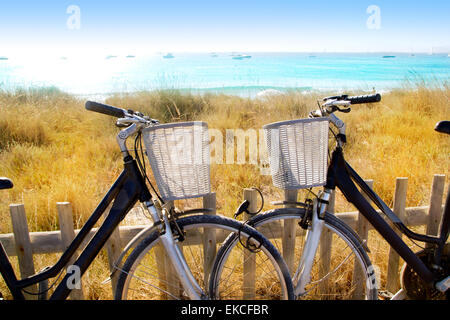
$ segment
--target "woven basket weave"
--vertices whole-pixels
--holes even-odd
[[[327,164],[328,142],[328,128],[329,122],[327,118],[310,118],[280,122],[269,124],[263,127],[269,156],[269,161],[273,183],[277,187],[283,189],[301,189],[324,185],[326,182]]]
[[[179,122],[159,125],[147,128],[143,130],[143,136],[148,158],[159,190],[163,199],[167,201],[205,196],[211,192],[210,179],[210,154],[208,128],[206,123],[202,122]]]

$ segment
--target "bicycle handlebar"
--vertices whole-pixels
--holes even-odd
[[[373,103],[380,102],[381,100],[381,96],[378,92],[377,94],[367,95],[356,96],[348,97],[344,100],[350,101],[352,105],[353,104],[358,104]]]
[[[119,118],[125,117],[126,111],[123,109],[108,105],[96,102],[91,101],[87,101],[84,107],[88,110],[100,113]]]
[[[371,103],[380,102],[381,100],[381,95],[378,93],[369,95],[352,96],[344,95],[327,97],[323,99],[325,101],[330,100],[347,101],[351,103],[349,104],[358,104]]]

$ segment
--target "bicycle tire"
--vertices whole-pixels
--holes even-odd
[[[278,287],[282,299],[294,299],[292,282],[287,267],[276,248],[256,230],[236,220],[217,215],[197,215],[178,218],[177,223],[181,229],[187,232],[186,241],[180,243],[184,249],[184,254],[193,274],[205,293],[205,298],[210,298],[208,291],[208,282],[210,277],[205,276],[204,255],[202,258],[200,239],[207,229],[215,230],[217,243],[216,248],[220,245],[220,239],[226,239],[227,235],[238,234],[246,241],[249,239],[258,246],[261,245],[260,252],[270,263],[275,272],[274,287]],[[171,274],[173,281],[169,283],[167,277],[163,280],[164,274],[159,278],[155,276],[157,272],[162,272],[146,266],[145,272],[154,272],[148,278],[143,279],[138,267],[141,262],[156,263],[150,256],[158,246],[160,239],[156,230],[151,233],[133,249],[120,269],[115,292],[115,299],[189,299],[181,287],[175,273]],[[254,298],[268,299],[281,297],[269,297],[261,293]],[[244,296],[222,297],[223,299],[245,299]],[[211,277],[216,279],[217,275],[213,275],[214,269],[211,269]],[[192,259],[185,256],[192,253]],[[131,288],[134,284],[140,289]]]
[[[305,299],[366,299],[370,300],[377,299],[377,287],[375,271],[361,241],[354,231],[342,221],[332,214],[327,212],[325,216],[324,231],[323,229],[322,238],[326,231],[332,232],[333,246],[339,252],[335,255],[333,250],[329,252],[329,257],[332,265],[329,269],[332,271],[327,273],[322,272],[323,276],[321,279],[320,264],[320,245],[314,262],[310,287],[305,290],[309,293],[299,297]],[[305,214],[305,209],[301,208],[281,208],[268,211],[257,215],[250,219],[247,223],[255,228],[271,241],[278,250],[282,252],[282,242],[280,238],[280,222],[290,221],[300,222]],[[348,281],[352,279],[348,269],[343,268],[350,266],[350,260],[357,261],[362,275],[360,282],[363,287],[363,293],[355,291],[362,286]],[[227,251],[232,249],[236,239],[229,239],[223,245],[216,258],[219,264],[226,257]],[[300,237],[295,236],[295,258],[293,266],[297,266],[301,257],[302,247]],[[348,251],[348,257],[354,256],[346,261],[342,258],[339,263],[338,256],[341,257],[344,251]],[[301,233],[302,228],[296,224],[296,234]],[[335,270],[335,265],[339,266],[344,261],[340,270]],[[346,247],[337,247],[341,244],[346,244]],[[214,293],[214,287],[209,290]],[[350,271],[354,271],[354,264]],[[291,269],[292,276],[295,270]],[[336,276],[336,279],[331,279],[332,276]],[[298,296],[300,292],[295,292]],[[294,288],[296,284],[294,279]],[[212,286],[213,282],[209,284]]]

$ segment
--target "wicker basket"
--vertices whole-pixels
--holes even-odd
[[[326,182],[327,164],[328,142],[328,128],[329,123],[328,118],[310,118],[290,121],[286,121],[269,124],[263,127],[266,141],[270,167],[273,183],[277,187],[283,189],[301,189],[324,185]]]
[[[202,122],[179,122],[159,125],[147,128],[143,130],[143,136],[148,158],[159,190],[163,199],[168,201],[173,200],[192,198],[204,196],[211,192],[210,181],[210,154],[208,128],[206,123]]]

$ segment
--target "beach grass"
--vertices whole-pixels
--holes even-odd
[[[122,165],[121,156],[114,137],[118,131],[112,118],[85,110],[83,100],[54,88],[0,91],[0,175],[13,179],[14,189],[3,190],[0,199],[0,233],[12,233],[8,206],[12,203],[21,203],[25,205],[30,231],[42,231],[59,230],[55,202],[67,201],[72,203],[75,228],[81,227],[120,172]],[[424,85],[409,85],[404,88],[385,93],[380,104],[354,106],[350,114],[338,114],[347,124],[348,144],[345,149],[346,159],[364,179],[374,179],[374,190],[391,206],[396,176],[409,178],[407,207],[428,205],[433,174],[448,174],[450,163],[450,138],[433,130],[436,122],[450,118],[450,87],[445,84],[431,88]],[[327,93],[293,91],[260,99],[253,99],[220,94],[191,94],[169,89],[112,95],[105,103],[128,109],[138,110],[163,122],[200,120],[208,123],[209,127],[225,133],[227,129],[259,129],[267,123],[305,117],[309,111],[317,107],[317,100]],[[217,212],[231,217],[242,200],[242,188],[257,187],[263,191],[267,209],[272,208],[269,202],[281,199],[283,192],[272,186],[271,177],[260,173],[260,168],[252,164],[228,164],[224,162],[211,166],[212,189],[217,195]],[[106,255],[102,254],[84,277],[86,299],[111,299],[110,284],[100,284],[109,274]],[[50,257],[38,256],[35,270],[39,270],[55,261],[55,254]],[[336,212],[355,210],[338,194]],[[7,298],[5,284],[0,279],[0,289]],[[180,207],[193,205],[179,202]],[[387,259],[381,253],[378,260]]]

